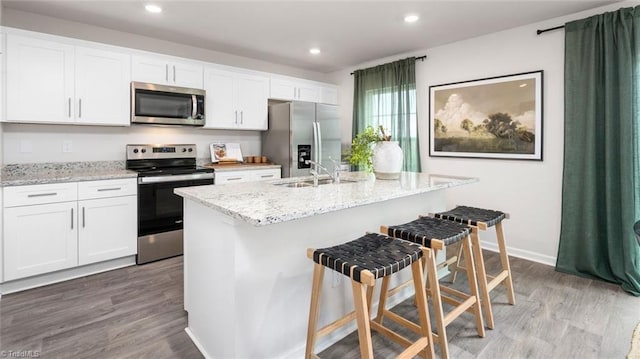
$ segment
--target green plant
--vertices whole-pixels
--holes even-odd
[[[389,140],[391,136],[386,136],[384,130],[381,125],[378,129],[368,125],[362,132],[358,133],[352,141],[352,144],[349,159],[350,164],[354,165],[368,172],[372,172],[372,166],[371,157],[373,153],[373,149],[372,144],[380,141]]]

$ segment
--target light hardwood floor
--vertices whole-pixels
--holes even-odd
[[[0,350],[17,352],[30,350],[39,352],[42,358],[203,358],[185,333],[186,314],[182,309],[182,256],[145,265],[130,267],[5,296],[0,301]],[[640,320],[640,299],[627,294],[614,285],[555,272],[551,267],[515,258],[511,258],[517,306],[506,305],[506,296],[500,288],[493,292],[496,329],[488,330],[485,338],[477,338],[471,315],[465,314],[447,327],[452,358],[626,358],[633,329]],[[324,358],[359,358],[357,335],[351,334],[319,355]],[[398,348],[392,343],[374,333],[374,351],[377,358],[393,357]],[[413,313],[412,300],[407,300],[393,309],[403,313]],[[488,268],[497,268],[499,259],[494,253],[485,252]],[[455,285],[464,287],[464,275]]]

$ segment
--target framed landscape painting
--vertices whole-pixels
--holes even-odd
[[[430,156],[536,160],[542,160],[542,99],[543,71],[539,71],[447,84],[430,86],[429,108],[430,112],[429,128],[430,134]]]

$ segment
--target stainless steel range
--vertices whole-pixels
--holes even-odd
[[[137,263],[141,264],[183,254],[183,199],[173,193],[173,188],[214,184],[214,170],[196,166],[196,144],[147,145],[143,144],[126,145],[127,160],[125,168],[138,171],[138,248]]]

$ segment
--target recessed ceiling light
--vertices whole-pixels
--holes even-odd
[[[319,48],[311,48],[309,51],[309,53],[314,54],[312,55],[317,55],[321,52]]]
[[[525,83],[523,83],[518,86],[521,88],[525,87],[528,85]]]
[[[404,17],[404,21],[408,23],[412,23],[418,21],[420,16],[412,14]]]
[[[151,4],[149,4],[145,6],[146,11],[153,13],[160,13],[162,12],[162,8],[160,6]]]

